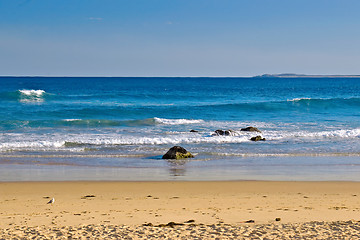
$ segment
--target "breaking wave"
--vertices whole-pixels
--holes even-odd
[[[258,146],[260,147],[273,144],[298,144],[303,143],[307,144],[334,141],[339,143],[344,141],[357,142],[360,137],[360,128],[350,129],[312,132],[306,131],[299,131],[295,132],[265,130],[261,133],[245,132],[238,130],[233,132],[236,134],[229,136],[216,136],[210,132],[206,131],[195,133],[186,132],[156,133],[149,130],[141,133],[132,131],[128,132],[111,132],[111,129],[107,131],[92,133],[91,132],[78,134],[74,133],[58,133],[50,135],[51,139],[46,136],[40,135],[7,134],[8,141],[0,143],[0,151],[17,150],[33,150],[66,149],[68,150],[90,146],[110,147],[119,145],[138,146],[152,146],[186,144],[194,144],[195,148],[199,144],[212,145],[220,147],[223,144],[234,144],[251,143],[250,138],[259,135],[266,138],[267,141]]]
[[[192,124],[203,123],[204,121],[205,120],[200,120],[182,119],[170,119],[158,118],[156,117],[152,119],[154,119],[156,123],[168,125],[177,125],[188,124]]]
[[[311,98],[295,98],[293,99],[289,99],[286,101],[291,102],[296,102],[306,100],[311,100]]]
[[[28,90],[24,89],[22,90],[18,90],[22,95],[36,97],[40,97],[46,93],[44,90]]]
[[[42,102],[45,100],[44,98],[47,93],[43,90],[37,90],[29,89],[31,90],[24,89],[22,90],[18,90],[19,94],[19,101],[22,102]]]
[[[159,118],[156,117],[152,118],[143,119],[135,120],[117,120],[95,119],[73,119],[51,120],[29,120],[25,121],[19,120],[6,120],[0,121],[0,126],[7,127],[69,127],[118,127],[122,126],[135,127],[149,126],[164,125],[177,125],[196,124],[200,124],[206,122],[203,120],[179,119],[171,119]]]
[[[35,90],[36,89],[21,89],[16,91],[10,92],[0,92],[0,100],[10,101],[29,102],[43,102],[45,99],[53,94],[48,93],[44,90],[39,89]]]

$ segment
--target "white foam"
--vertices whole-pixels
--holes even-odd
[[[83,119],[63,119],[63,121],[69,122],[76,121],[80,121]]]
[[[326,131],[316,132],[310,133],[305,132],[301,133],[298,133],[299,136],[306,137],[314,138],[318,137],[329,138],[350,138],[359,137],[360,135],[360,129],[353,129],[351,130],[344,130]]]
[[[261,134],[257,133],[237,131],[235,136],[212,136],[212,132],[200,132],[196,134],[188,132],[172,132],[169,134],[159,133],[151,131],[147,132],[133,132],[121,131],[111,132],[107,131],[82,133],[66,133],[62,132],[47,134],[33,134],[29,133],[27,134],[5,133],[0,136],[0,151],[32,150],[47,151],[47,150],[54,151],[60,150],[73,151],[80,151],[84,148],[86,144],[100,146],[123,145],[135,146],[138,145],[152,145],[152,146],[169,144],[204,144],[210,146],[218,146],[222,144],[242,143],[249,142],[251,137],[259,135],[267,139],[266,145],[271,144],[271,141],[290,142],[304,143],[308,142],[333,141],[341,143],[347,143],[343,141],[349,140],[353,142],[360,138],[360,128],[355,129],[333,130],[312,132],[308,131],[268,131],[264,130]],[[76,143],[72,146],[66,145],[65,142],[69,142]]]
[[[356,152],[330,152],[326,153],[210,153],[213,155],[224,156],[245,157],[325,157],[330,156],[328,157],[345,156],[360,156],[360,153]]]
[[[53,141],[55,142],[49,141],[38,141],[34,142],[30,141],[23,141],[21,142],[16,142],[4,143],[0,143],[0,150],[6,151],[9,150],[22,150],[20,149],[30,150],[34,149],[39,150],[44,149],[50,150],[55,148],[59,148],[63,146],[65,142],[61,141]]]
[[[118,145],[150,145],[181,144],[194,144],[205,143],[212,144],[235,143],[240,143],[249,141],[248,137],[244,136],[243,137],[223,136],[206,137],[185,135],[171,136],[137,137],[133,136],[97,135],[98,136],[85,134],[81,136],[53,136],[55,140],[42,140],[26,139],[23,141],[19,141],[0,143],[0,152],[24,150],[41,151],[55,151],[60,150],[73,151],[80,151],[85,147],[81,144],[85,144],[101,146]],[[66,142],[71,142],[79,144],[72,147],[66,146]]]
[[[29,96],[41,97],[45,92],[44,90],[30,90],[22,89],[24,90],[19,90],[20,93],[24,95]]]
[[[39,102],[43,102],[44,100],[44,98],[43,97],[46,92],[43,90],[35,90],[31,89],[31,90],[24,89],[22,90],[18,90],[20,94],[20,98],[19,101],[22,102],[26,103]]]
[[[311,100],[311,98],[296,98],[292,99],[288,99],[287,101],[291,102],[295,102],[303,100]]]
[[[314,139],[316,140],[336,138],[356,138],[360,137],[360,128],[355,129],[336,130],[324,131],[315,132],[303,131],[289,132],[277,131],[269,131],[264,134],[264,137],[268,139],[268,140],[295,139]]]
[[[173,125],[188,124],[192,124],[203,123],[204,121],[205,120],[200,120],[182,119],[169,119],[159,118],[155,117],[154,120],[158,123],[168,125]]]
[[[82,144],[105,145],[152,145],[175,144],[181,144],[211,143],[217,144],[226,143],[239,143],[249,141],[247,136],[240,137],[226,136],[206,137],[198,136],[200,137],[192,136],[186,136],[178,135],[180,136],[164,137],[138,137],[126,136],[114,138],[105,138],[79,139],[75,142]]]

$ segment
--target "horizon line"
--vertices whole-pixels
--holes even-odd
[[[49,78],[272,78],[270,77],[279,78],[290,78],[313,77],[360,77],[360,74],[302,74],[284,73],[279,74],[265,74],[249,76],[100,76],[72,75],[74,76],[68,75],[0,75],[0,78],[15,78],[26,77],[31,78],[35,77],[44,78],[48,77]]]

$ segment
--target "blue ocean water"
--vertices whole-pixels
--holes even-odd
[[[263,179],[283,168],[282,179],[289,179],[296,173],[318,168],[323,170],[323,175],[329,174],[335,169],[342,169],[342,176],[346,176],[348,171],[360,168],[360,78],[175,78],[124,78],[0,77],[0,110],[2,114],[0,121],[0,163],[7,166],[53,166],[75,166],[103,168],[141,169],[164,170],[168,175],[191,179],[190,172],[195,176],[206,168],[217,179],[228,179],[227,175],[232,175],[232,179]],[[161,156],[173,145],[181,145],[196,155],[194,159],[178,162],[162,160]],[[231,136],[218,136],[213,133],[216,129],[233,130]],[[248,126],[258,127],[261,133],[239,131]],[[249,139],[259,134],[267,140],[255,143]],[[133,179],[144,179],[140,175]]]

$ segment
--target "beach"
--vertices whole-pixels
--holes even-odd
[[[360,174],[360,129],[359,106],[360,78],[261,78],[254,77],[226,78],[171,78],[113,77],[109,78],[65,77],[1,77],[0,109],[3,114],[0,126],[0,239],[290,239],[360,239]],[[195,158],[179,159],[162,159],[163,155],[173,146],[181,146],[191,153]]]
[[[0,240],[55,239],[190,239],[203,240],[242,239],[246,240],[295,239],[360,239],[360,48],[359,17],[360,1],[247,1],[243,0],[215,1],[148,1],[93,1],[0,0]]]
[[[133,239],[146,238],[201,239],[217,238],[222,239],[233,238],[272,239],[296,237],[301,238],[324,238],[334,236],[345,239],[360,238],[359,212],[360,208],[360,182],[296,182],[258,181],[154,182],[82,182],[0,182],[0,239],[37,237],[42,238],[124,238]],[[56,202],[47,204],[53,197]]]

